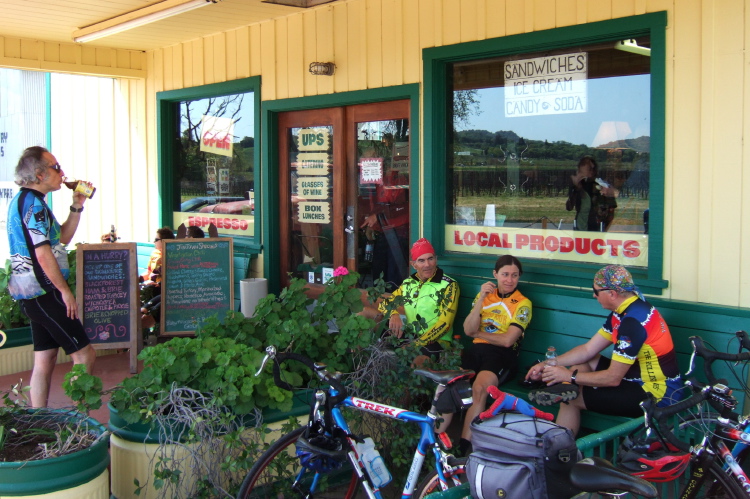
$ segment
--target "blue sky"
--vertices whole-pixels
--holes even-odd
[[[494,132],[501,130],[515,131],[521,137],[535,140],[566,141],[574,144],[597,145],[593,143],[601,123],[605,121],[627,122],[632,133],[626,138],[650,136],[650,75],[633,75],[624,77],[589,79],[587,87],[588,95],[587,112],[583,113],[508,118],[504,118],[504,87],[477,90],[481,113],[470,117],[468,124],[459,126],[459,130],[479,129]]]

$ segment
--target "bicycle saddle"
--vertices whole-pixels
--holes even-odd
[[[624,491],[650,498],[658,497],[658,492],[652,484],[642,479],[630,475],[626,472],[615,467],[607,460],[596,457],[587,457],[577,462],[573,467],[570,474],[570,482],[577,488],[585,492],[596,492],[615,489]]]
[[[468,370],[437,371],[425,369],[417,369],[413,371],[415,375],[424,377],[442,385],[447,385],[458,380],[474,376],[475,372]]]

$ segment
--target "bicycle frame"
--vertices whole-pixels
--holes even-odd
[[[421,414],[404,409],[360,398],[349,396],[331,409],[331,414],[336,425],[351,435],[349,427],[341,411],[341,407],[347,407],[398,420],[418,424],[421,431],[420,437],[402,493],[402,499],[411,497],[417,484],[420,472],[424,463],[427,451],[431,447],[435,456],[435,468],[443,490],[447,489],[447,482],[441,464],[447,459],[448,455],[438,446],[434,430],[435,416]],[[365,488],[371,497],[380,498],[380,492],[377,487],[369,491],[369,486]],[[363,478],[363,465],[360,460],[360,456],[356,457],[358,473]],[[352,439],[348,438],[351,449],[355,449],[355,443]],[[329,395],[334,396],[338,393],[333,389],[329,389]]]

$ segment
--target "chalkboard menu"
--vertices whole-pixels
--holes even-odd
[[[76,290],[79,315],[86,333],[95,349],[130,348],[131,360],[130,364],[131,372],[136,372],[138,343],[141,334],[139,324],[139,296],[137,282],[136,243],[114,243],[112,244],[81,244],[77,246]]]
[[[229,238],[207,238],[203,239],[188,239],[162,240],[164,247],[162,258],[162,280],[161,335],[174,335],[194,332],[209,316],[217,315],[222,320],[227,311],[233,308],[234,290],[233,281],[233,240]]]

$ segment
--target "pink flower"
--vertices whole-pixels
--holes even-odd
[[[333,275],[335,277],[348,275],[348,270],[346,267],[340,266],[334,270]]]

